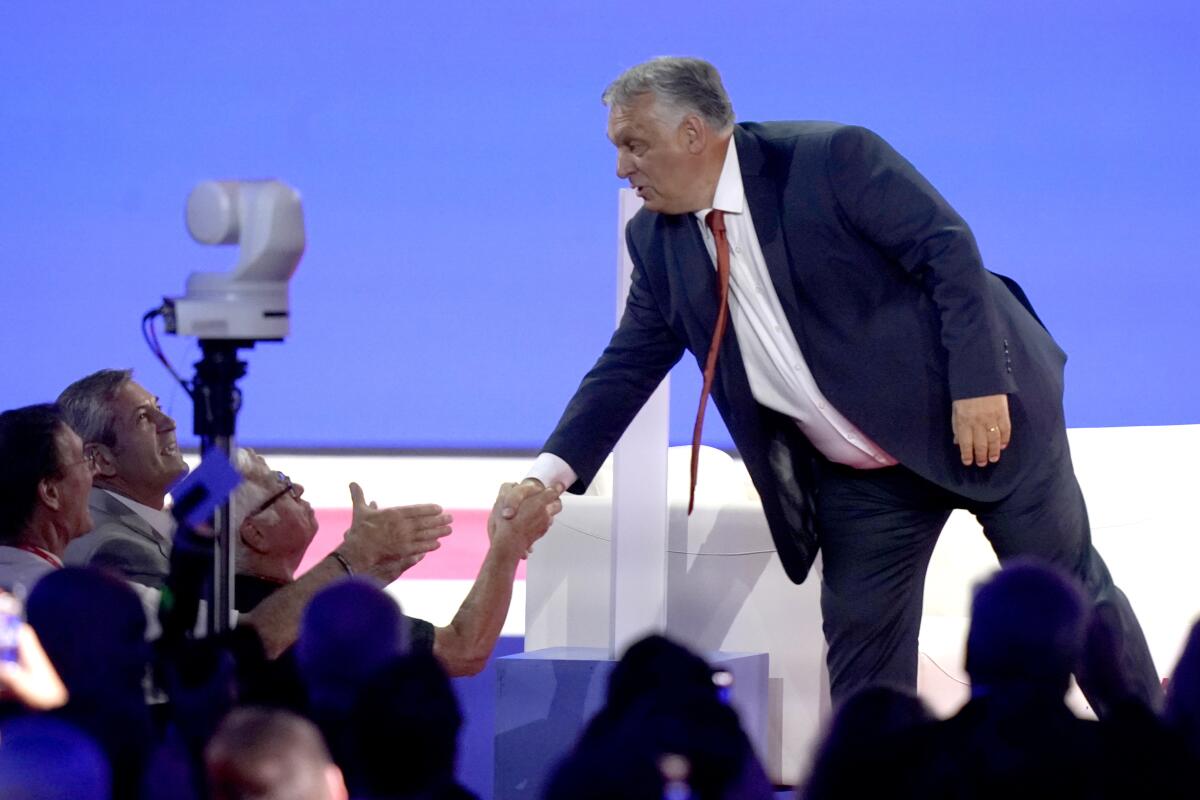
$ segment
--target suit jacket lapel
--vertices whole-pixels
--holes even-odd
[[[799,337],[801,316],[796,299],[796,284],[782,227],[778,181],[766,169],[766,160],[758,141],[740,127],[734,126],[734,138],[742,174],[743,186],[761,249],[777,295],[792,329]]]
[[[686,296],[686,307],[694,313],[707,337],[697,353],[702,359],[707,350],[718,313],[718,289],[715,268],[693,215],[683,214],[670,219],[668,224],[676,227],[670,240],[675,250],[673,258],[680,272],[680,281]]]

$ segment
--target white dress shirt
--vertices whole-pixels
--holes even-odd
[[[132,499],[127,496],[105,489],[102,490],[127,507],[146,522],[161,537],[163,541],[169,544],[173,541],[173,536],[175,528],[175,522],[169,511],[148,506]]]
[[[737,151],[731,136],[713,200],[713,208],[725,212],[726,233],[730,250],[730,279],[729,300],[730,320],[736,333],[752,395],[757,402],[792,418],[811,443],[830,461],[859,469],[872,469],[895,465],[896,461],[831,405],[817,386],[784,313],[765,261],[744,191]],[[556,480],[569,487],[578,478],[568,464],[555,454],[541,453],[526,476],[537,478],[547,485]],[[704,220],[711,208],[693,213],[715,268],[716,262],[715,240]]]

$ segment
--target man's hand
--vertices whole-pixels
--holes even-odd
[[[393,580],[423,557],[440,546],[439,539],[451,533],[452,517],[436,504],[424,504],[380,509],[374,502],[366,503],[362,489],[357,483],[349,485],[352,501],[353,519],[338,552],[349,561],[355,570],[367,573],[388,581]]]
[[[518,508],[523,500],[534,493],[542,491],[546,488],[542,482],[536,478],[527,478],[519,483],[505,483],[501,486],[493,512],[493,517],[498,511],[500,518],[507,520],[512,519],[516,516]]]
[[[973,463],[979,467],[998,462],[1002,451],[1008,446],[1011,436],[1011,425],[1006,394],[961,399],[952,403],[952,427],[955,443],[959,446],[963,465],[968,467]]]
[[[540,482],[528,480],[520,484],[503,483],[488,521],[488,534],[492,546],[511,546],[524,557],[532,551],[532,546],[548,529],[553,518],[562,508],[560,497],[565,488],[559,482],[548,488],[541,488]],[[516,496],[520,498],[512,517],[505,517],[504,513]]]

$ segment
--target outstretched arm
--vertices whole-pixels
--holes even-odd
[[[509,609],[517,566],[533,545],[548,529],[552,518],[561,508],[562,485],[536,490],[528,484],[522,486],[521,500],[513,517],[506,520],[501,513],[503,502],[517,487],[513,484],[504,484],[488,520],[489,548],[474,584],[449,625],[435,629],[433,651],[451,676],[475,675],[485,666],[499,636]]]
[[[275,658],[296,640],[303,611],[310,599],[325,586],[350,574],[367,575],[389,583],[439,545],[439,539],[449,534],[452,518],[437,505],[427,504],[381,509],[365,501],[361,488],[353,482],[350,486],[354,517],[342,543],[334,552],[292,583],[278,589],[253,610],[239,618],[239,625],[252,625],[260,637],[268,657]]]

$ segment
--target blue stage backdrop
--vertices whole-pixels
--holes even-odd
[[[621,69],[654,54],[701,54],[721,67],[740,119],[831,119],[870,126],[907,155],[972,223],[988,267],[1018,278],[1068,353],[1068,420],[1074,427],[1200,423],[1197,246],[1200,174],[1200,6],[1192,2],[956,2],[707,2],[307,3],[265,1],[186,4],[56,2],[7,4],[0,27],[0,256],[3,278],[0,407],[51,399],[68,381],[104,365],[133,366],[190,433],[190,405],[140,342],[139,317],[165,294],[179,294],[188,272],[230,267],[234,252],[191,243],[181,219],[185,196],[203,178],[279,177],[303,192],[310,244],[293,283],[293,337],[252,351],[240,429],[247,442],[294,447],[533,448],[538,446],[613,327],[617,181],[599,93]],[[690,358],[675,372],[673,441],[686,442],[698,383]],[[198,351],[189,341],[169,340],[168,351],[189,373]],[[708,442],[730,446],[714,415]]]

